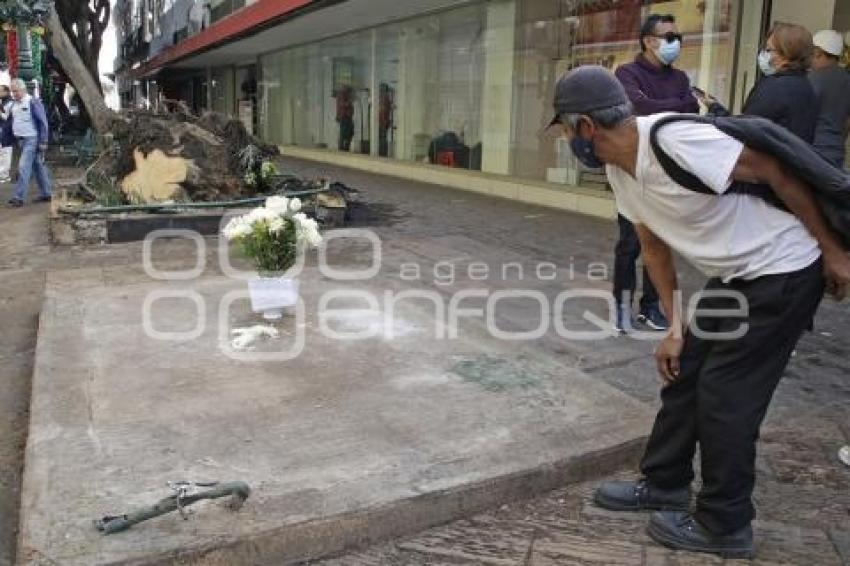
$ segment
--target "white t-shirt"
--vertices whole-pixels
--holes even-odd
[[[742,143],[710,125],[685,122],[670,123],[659,130],[658,143],[678,165],[696,176],[719,195],[702,194],[676,184],[665,172],[655,157],[650,144],[650,130],[655,121],[667,113],[637,118],[639,141],[636,166],[636,178],[618,167],[607,164],[606,171],[615,194],[619,213],[634,223],[644,225],[707,276],[720,278],[726,282],[737,278],[749,280],[766,275],[792,272],[806,268],[820,257],[820,250],[816,241],[795,216],[770,205],[758,197],[740,194],[722,195],[731,185],[731,175],[743,149]]]

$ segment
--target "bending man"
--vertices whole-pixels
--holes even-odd
[[[678,185],[663,170],[650,147],[650,128],[661,115],[634,117],[624,90],[614,75],[601,67],[591,66],[576,68],[558,82],[555,98],[556,121],[562,124],[575,152],[603,161],[621,214],[636,225],[646,264],[666,312],[671,313],[671,327],[655,354],[663,382],[662,401],[641,465],[643,480],[604,483],[595,494],[598,505],[615,510],[663,510],[652,515],[648,531],[655,540],[677,549],[715,553],[730,557],[750,557],[753,553],[752,530],[756,440],[773,393],[801,334],[810,325],[826,286],[842,297],[850,280],[850,260],[826,222],[807,185],[786,174],[775,158],[752,150],[708,124],[670,123],[658,131],[658,144],[681,167],[697,177],[716,194],[703,194]],[[710,278],[701,308],[715,311],[712,316],[697,316],[686,334],[674,298],[678,285],[671,251],[675,250]],[[768,183],[792,214],[753,196],[726,192],[733,180]],[[689,512],[694,453],[699,443],[703,484],[693,514]]]

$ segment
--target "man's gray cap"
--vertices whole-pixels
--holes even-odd
[[[598,65],[588,65],[575,68],[562,77],[555,86],[554,107],[556,115],[551,124],[560,123],[560,116],[564,114],[586,114],[593,111],[626,104],[628,100],[625,90],[617,78],[610,70]]]

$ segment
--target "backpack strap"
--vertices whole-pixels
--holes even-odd
[[[714,126],[727,135],[733,136],[718,125],[715,116],[704,116],[684,114],[676,114],[659,118],[650,129],[650,145],[659,163],[670,178],[679,185],[695,192],[717,196],[720,196],[705,184],[702,180],[683,168],[665,152],[658,142],[658,132],[661,127],[673,122],[687,121],[695,123],[709,124]],[[734,181],[724,194],[746,194],[760,198],[770,205],[781,210],[788,211],[787,207],[775,193],[769,185]]]
[[[710,188],[699,178],[683,168],[662,149],[658,141],[658,132],[660,128],[672,122],[689,121],[699,123],[710,123],[714,121],[699,116],[684,114],[676,114],[659,118],[650,129],[650,145],[659,163],[670,178],[675,182],[685,188],[704,194],[717,195],[717,193]]]

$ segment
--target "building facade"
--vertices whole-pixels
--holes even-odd
[[[150,103],[162,97],[183,99],[196,110],[210,109],[234,115],[268,141],[314,159],[365,158],[472,171],[472,175],[495,176],[564,188],[578,184],[593,187],[597,177],[576,163],[564,141],[546,131],[555,81],[572,67],[593,62],[612,68],[632,60],[639,50],[638,29],[649,13],[673,14],[684,37],[682,54],[676,65],[687,73],[693,83],[737,111],[757,78],[756,57],[767,29],[774,20],[801,23],[814,31],[821,28],[850,29],[850,2],[839,0],[589,0],[253,0],[121,0],[130,8],[124,33],[123,84],[127,101],[142,97]]]

